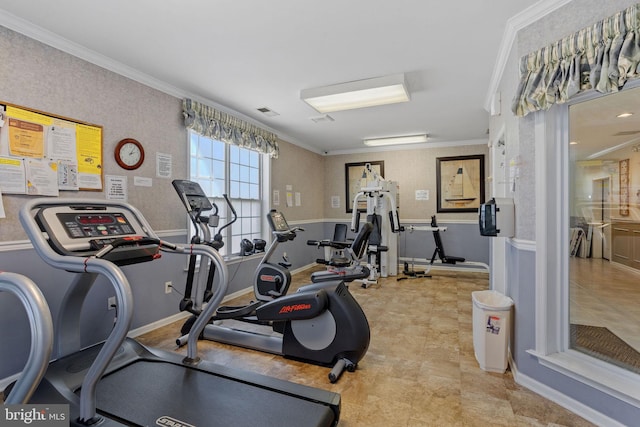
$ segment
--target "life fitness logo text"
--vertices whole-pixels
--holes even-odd
[[[278,280],[276,276],[272,275],[264,275],[264,274],[260,276],[260,278],[261,280],[267,282],[275,282]]]
[[[164,427],[195,427],[195,426],[184,422],[173,418],[168,416],[162,416],[156,420],[156,425]]]
[[[311,304],[296,304],[294,305],[288,305],[284,306],[280,309],[279,314],[291,313],[294,312],[303,310],[307,310],[311,309]]]

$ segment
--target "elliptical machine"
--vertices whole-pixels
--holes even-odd
[[[191,239],[191,244],[204,244],[218,251],[224,246],[221,233],[223,229],[233,224],[237,219],[236,213],[232,206],[233,219],[218,230],[212,240],[210,229],[218,226],[219,222],[218,207],[209,200],[198,183],[185,180],[173,180],[172,184],[184,205],[195,228],[195,232]],[[200,315],[202,304],[211,300],[215,268],[208,258],[202,257],[200,261],[199,272],[208,271],[203,293],[197,286],[195,292],[193,287],[196,276],[196,269],[197,255],[191,254],[189,258],[189,262],[184,295],[180,303],[180,311],[189,311],[195,316]],[[192,316],[182,328],[187,328],[185,334],[189,331],[194,320]],[[204,215],[211,210],[215,211],[209,215]],[[203,276],[199,275],[199,286],[200,280]],[[225,193],[225,200],[228,200]]]
[[[285,295],[291,282],[288,262],[274,264],[269,261],[279,243],[293,240],[302,228],[289,226],[283,214],[273,210],[266,215],[274,237],[256,270],[253,283],[256,301],[244,306],[219,307],[198,338],[249,348],[320,365],[333,367],[329,375],[330,382],[337,381],[345,369],[352,373],[368,349],[370,338],[369,324],[363,311],[342,280],[303,286],[294,294]],[[191,182],[187,183],[176,187],[177,191],[186,189],[190,193],[180,196],[188,210],[192,206],[200,206],[205,202],[196,200],[206,196],[198,184]],[[261,333],[227,326],[232,321],[256,324],[272,329]],[[188,335],[175,341],[179,345],[189,340]]]
[[[206,244],[217,251],[224,246],[221,233],[225,229],[237,221],[237,214],[226,194],[223,196],[231,212],[233,218],[219,229],[211,239],[211,228],[217,227],[219,222],[218,208],[216,204],[211,202],[198,183],[187,180],[174,180],[172,183],[190,218],[195,228],[195,232],[191,239],[191,244]],[[291,276],[288,269],[291,265],[286,258],[277,264],[271,263],[270,259],[279,243],[295,239],[295,233],[291,234],[285,220],[284,227],[270,213],[267,218],[273,231],[274,240],[264,252],[263,258],[258,266],[254,275],[253,285],[255,298],[261,302],[268,302],[287,293],[291,281]],[[176,340],[178,347],[186,344],[189,332],[196,318],[202,311],[202,306],[210,300],[215,276],[215,265],[205,258],[201,257],[198,269],[196,269],[197,255],[190,255],[184,295],[179,305],[180,311],[189,311],[192,315],[183,325],[181,329],[181,337]],[[212,214],[206,215],[206,213],[213,210]],[[297,227],[296,231],[303,229]],[[280,229],[276,230],[277,225]]]

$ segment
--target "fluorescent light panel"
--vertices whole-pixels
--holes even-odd
[[[422,143],[427,142],[428,138],[428,134],[421,134],[417,135],[413,135],[401,136],[382,138],[372,138],[364,140],[364,144],[370,146],[400,145],[405,144]]]
[[[404,74],[396,74],[388,76],[356,81],[323,87],[302,90],[300,94],[301,98],[320,113],[324,113],[368,107],[409,101],[409,94],[406,86]]]

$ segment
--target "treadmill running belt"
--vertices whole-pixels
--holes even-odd
[[[169,425],[189,425],[197,427],[230,426],[272,426],[276,427],[329,426],[334,423],[334,414],[328,406],[198,370],[163,362],[137,361],[105,377],[97,385],[97,404],[98,412],[111,417],[144,426]]]

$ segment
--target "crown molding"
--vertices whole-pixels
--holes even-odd
[[[541,0],[509,19],[506,24],[503,36],[485,100],[484,109],[490,111],[493,94],[497,92],[501,80],[506,66],[507,61],[513,47],[514,42],[518,32],[522,29],[551,13],[573,0]]]

